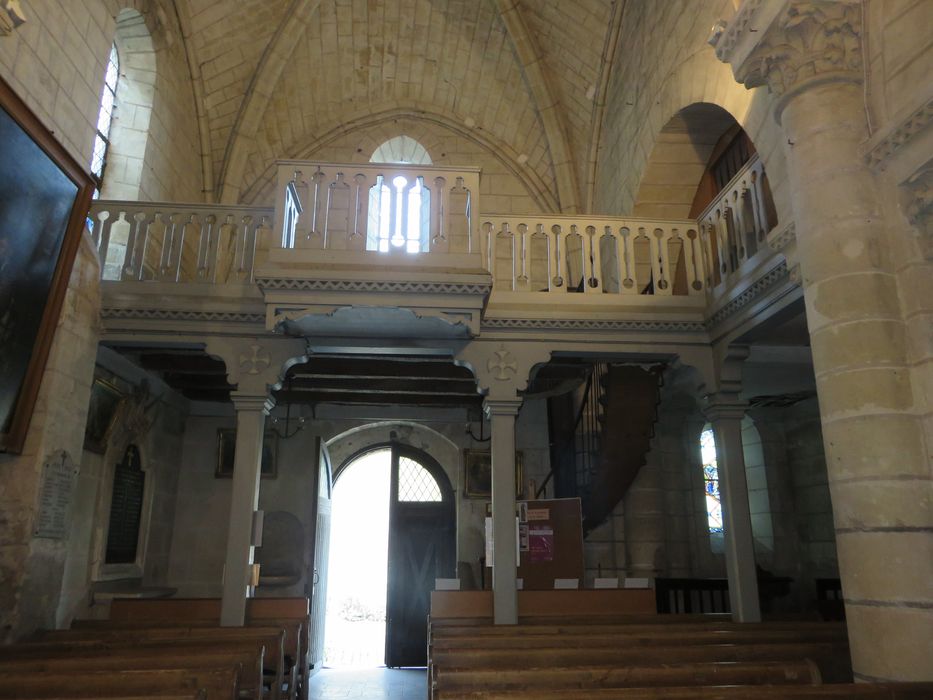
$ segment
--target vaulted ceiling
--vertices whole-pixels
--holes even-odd
[[[203,104],[202,135],[210,152],[216,198],[233,201],[256,180],[270,158],[306,156],[310,148],[380,115],[416,114],[469,135],[530,171],[552,191],[553,199],[564,212],[584,210],[600,107],[623,0],[293,0],[175,0],[184,22],[188,53]]]

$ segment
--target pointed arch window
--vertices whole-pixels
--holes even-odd
[[[112,43],[111,49],[105,74],[104,85],[96,127],[96,132],[91,163],[91,169],[96,185],[93,196],[95,199],[99,198],[107,162],[107,154],[110,144],[110,133],[116,101],[117,87],[119,79],[119,56],[116,44]]]

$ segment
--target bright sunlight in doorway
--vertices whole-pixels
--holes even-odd
[[[390,478],[392,457],[390,449],[380,449],[364,454],[352,462],[342,471],[333,491],[330,553],[328,577],[325,633],[324,664],[328,667],[376,667],[384,664]]]

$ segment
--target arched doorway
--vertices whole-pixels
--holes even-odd
[[[428,453],[395,442],[369,447],[347,459],[335,475],[328,579],[326,665],[378,665],[376,645],[383,645],[382,661],[389,667],[425,666],[426,662],[426,618],[435,577],[452,577],[455,566],[455,515],[453,487],[443,469]],[[348,645],[363,653],[348,653]],[[378,637],[384,625],[384,638]]]

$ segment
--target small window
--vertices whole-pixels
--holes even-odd
[[[431,192],[421,176],[405,176],[398,174],[390,179],[378,176],[369,196],[369,216],[366,249],[386,253],[394,251],[410,253],[428,252],[429,246]],[[383,143],[373,152],[370,162],[410,165],[430,165],[432,161],[425,148],[417,141],[407,136],[398,136]]]
[[[116,101],[117,86],[119,78],[119,57],[115,43],[112,45],[105,74],[104,85],[96,128],[96,133],[91,163],[91,169],[96,185],[93,196],[96,200],[99,197],[107,161],[107,153],[110,143],[110,132]]]
[[[399,484],[398,501],[403,502],[439,502],[443,500],[440,487],[436,480],[426,468],[416,461],[408,457],[399,456]]]
[[[144,493],[145,475],[141,468],[140,454],[136,445],[129,445],[121,462],[115,467],[105,560],[106,564],[119,564],[132,563],[136,561]]]
[[[716,449],[714,434],[712,429],[708,428],[701,433],[700,441],[708,530],[711,535],[721,535],[723,531],[723,522]]]

